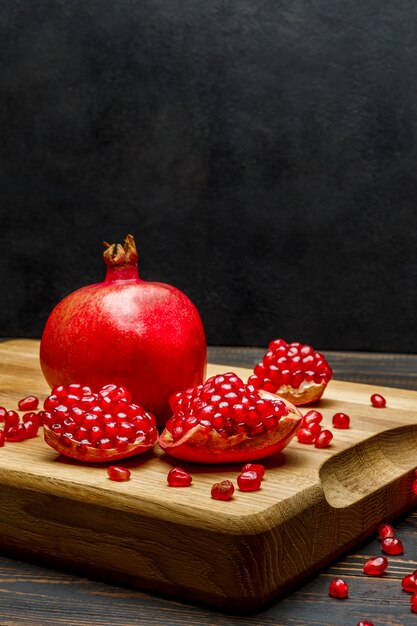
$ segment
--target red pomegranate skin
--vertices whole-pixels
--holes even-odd
[[[171,285],[141,280],[138,276],[136,247],[132,236],[128,234],[123,248],[120,244],[109,245],[103,255],[107,266],[107,274],[103,282],[83,287],[64,298],[54,309],[48,319],[42,336],[40,348],[40,362],[43,373],[50,386],[80,382],[95,389],[109,383],[128,387],[134,401],[156,416],[158,425],[163,425],[171,415],[168,399],[173,393],[200,384],[205,377],[206,353],[206,341],[203,325],[197,309],[183,293]]]

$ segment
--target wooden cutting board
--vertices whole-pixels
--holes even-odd
[[[374,532],[380,522],[416,506],[417,500],[411,489],[417,458],[417,392],[332,381],[318,407],[325,417],[324,424],[330,427],[332,414],[342,410],[351,416],[351,429],[335,430],[332,446],[321,450],[293,441],[283,453],[265,461],[267,472],[260,491],[248,493],[236,491],[232,502],[220,502],[210,498],[212,483],[226,478],[234,481],[242,465],[208,467],[176,462],[159,450],[122,462],[132,470],[131,481],[116,484],[107,478],[106,466],[77,464],[58,456],[40,437],[0,448],[0,550],[4,553],[26,557],[144,589],[211,604],[233,611],[256,610]],[[0,405],[13,409],[21,397],[34,393],[43,399],[49,391],[38,366],[38,341],[17,340],[0,343]],[[166,476],[169,470],[178,464],[193,475],[193,485],[188,488],[178,489],[167,487]],[[385,410],[370,406],[369,396],[378,390],[388,399]],[[230,371],[230,366],[209,365],[208,374]],[[233,368],[243,378],[248,376],[249,370]]]

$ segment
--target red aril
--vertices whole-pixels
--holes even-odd
[[[303,426],[305,426],[309,428],[312,424],[317,424],[321,423],[323,419],[323,414],[316,410],[310,410],[304,415],[303,420]]]
[[[174,468],[168,473],[167,480],[169,486],[174,487],[186,487],[192,484],[192,478],[190,474],[180,468]]]
[[[404,577],[403,576],[402,583],[402,587],[405,591],[413,593],[417,593],[417,571],[416,571],[411,574]]]
[[[20,400],[19,399],[18,406],[19,410],[24,411],[34,411],[38,408],[39,400],[37,397],[33,396],[28,396],[24,398]]]
[[[312,423],[308,425],[307,429],[313,434],[314,438],[318,437],[317,436],[321,431],[321,425],[318,423]]]
[[[245,471],[240,474],[237,478],[237,483],[240,490],[245,492],[259,490],[261,485],[261,478],[256,472],[252,471]]]
[[[234,492],[234,487],[233,483],[229,480],[225,480],[214,484],[211,489],[211,498],[219,500],[226,501],[230,500],[233,496]]]
[[[340,412],[333,414],[332,422],[333,426],[334,427],[340,429],[346,429],[350,427],[350,418],[347,414]]]
[[[401,540],[394,537],[388,537],[381,541],[381,547],[384,552],[391,555],[398,555],[403,553],[404,549]]]
[[[3,447],[4,445],[5,439],[5,435],[4,430],[0,429],[0,447]]]
[[[390,538],[394,537],[394,529],[392,525],[387,523],[382,523],[378,528],[378,533],[381,540],[382,540],[386,538]]]
[[[46,379],[51,386],[66,386],[82,380],[85,386],[97,389],[110,381],[130,389],[134,401],[156,416],[161,425],[170,415],[168,399],[173,393],[201,383],[204,377],[206,353],[205,335],[201,319],[196,308],[184,294],[170,285],[142,280],[138,276],[136,247],[132,235],[127,235],[124,247],[119,244],[108,245],[103,255],[108,270],[104,282],[86,286],[65,297],[54,309],[48,319],[42,337],[40,351],[41,366]]]
[[[20,420],[19,416],[17,412],[13,410],[10,410],[5,413],[4,419],[5,427],[8,428],[16,426],[19,424]]]
[[[155,445],[158,435],[154,416],[144,410],[141,406],[131,403],[130,393],[126,388],[111,384],[107,384],[96,393],[81,385],[76,388],[72,385],[68,388],[61,386],[52,390],[52,394],[46,398],[44,405],[43,420],[45,441],[53,448],[63,455],[78,460],[92,462],[102,462],[124,458],[142,453],[150,449]],[[121,402],[126,412],[119,411]]]
[[[282,450],[290,441],[296,433],[301,423],[302,417],[298,409],[283,399],[266,392],[259,393],[250,385],[244,384],[240,378],[232,373],[210,377],[204,384],[174,395],[171,400],[173,415],[167,423],[159,441],[160,446],[168,453],[177,458],[187,461],[205,463],[248,462],[274,454]]]
[[[121,482],[126,481],[130,479],[131,473],[128,469],[122,466],[110,466],[107,470],[108,477],[114,481]]]
[[[315,439],[315,440],[314,444],[316,448],[325,448],[329,446],[332,439],[333,439],[333,435],[331,431],[325,429],[321,431]]]
[[[296,406],[310,404],[318,400],[322,395],[324,390],[332,376],[332,370],[324,356],[308,345],[304,345],[299,342],[288,343],[282,339],[277,339],[269,343],[268,350],[261,361],[254,369],[254,374],[249,378],[248,382],[257,388],[272,392],[288,400]]]
[[[265,474],[265,468],[263,465],[259,464],[248,463],[244,465],[242,469],[242,473],[246,472],[247,471],[253,471],[259,475],[262,480]]]
[[[417,613],[417,592],[413,594],[411,598],[411,603],[410,608],[412,612]]]
[[[388,565],[388,560],[382,556],[372,557],[365,561],[363,568],[363,572],[368,575],[373,576],[379,576],[384,573]]]
[[[335,578],[330,582],[329,589],[329,595],[334,598],[343,599],[348,597],[348,585],[344,580],[339,578]]]
[[[0,407],[0,423],[3,423],[5,421],[5,417],[7,413],[7,409],[3,407]]]
[[[386,405],[386,400],[382,395],[378,394],[374,394],[370,397],[372,405],[376,408],[384,408]]]
[[[413,493],[416,495],[417,495],[417,479],[416,479],[412,481],[412,485],[411,485]]]
[[[358,622],[357,626],[373,626],[375,625],[371,622],[367,620],[362,621]]]
[[[314,442],[315,436],[311,429],[307,428],[301,428],[297,433],[297,438],[300,443],[305,444],[310,444]]]

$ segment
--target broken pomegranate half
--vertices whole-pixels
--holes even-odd
[[[320,399],[332,375],[332,369],[323,355],[310,346],[296,342],[288,343],[282,339],[276,339],[269,344],[269,348],[262,360],[254,369],[254,374],[249,378],[248,383],[253,385],[257,389],[263,389],[277,394],[297,406],[310,404]]]
[[[191,462],[209,463],[245,462],[269,456],[282,450],[291,440],[302,423],[302,415],[293,405],[271,393],[259,392],[251,385],[245,384],[234,372],[210,377],[205,383],[174,395],[171,399],[171,407],[174,415],[169,419],[159,440],[160,447],[174,457]]]
[[[142,453],[150,449],[155,445],[158,435],[154,416],[146,411],[139,405],[131,403],[131,396],[126,388],[111,384],[104,386],[96,393],[86,386],[79,384],[71,384],[66,387],[62,385],[54,387],[51,394],[45,399],[43,417],[45,442],[64,456],[87,462],[104,462],[124,458]]]

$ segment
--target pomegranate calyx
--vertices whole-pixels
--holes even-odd
[[[103,257],[106,265],[111,267],[129,265],[137,266],[138,256],[137,249],[133,235],[129,234],[125,238],[123,247],[120,243],[115,243],[111,244],[107,242],[102,242],[106,249],[103,253]]]

